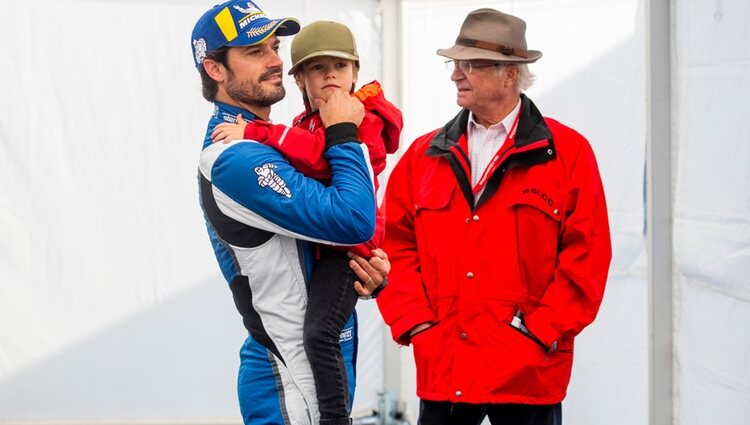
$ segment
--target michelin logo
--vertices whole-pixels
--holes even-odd
[[[245,27],[254,21],[258,19],[266,17],[264,16],[266,15],[261,13],[259,14],[254,14],[242,19],[239,23],[239,26],[240,30],[244,29]]]
[[[275,164],[267,163],[260,167],[256,167],[254,171],[258,176],[258,183],[260,187],[269,187],[277,193],[287,198],[291,198],[291,191],[287,188],[284,180],[273,171],[274,169],[278,168]]]
[[[239,5],[234,5],[233,8],[242,13],[246,14],[239,22],[239,29],[241,30],[254,21],[261,18],[265,18],[265,13],[263,12],[252,3],[247,1],[247,6],[246,8]]]
[[[234,5],[233,7],[237,10],[242,13],[248,14],[257,13],[263,13],[260,9],[255,6],[252,2],[247,2],[247,8],[244,8],[239,5]]]

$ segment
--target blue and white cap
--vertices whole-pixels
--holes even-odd
[[[230,0],[214,7],[205,13],[197,22],[192,33],[192,48],[196,67],[200,68],[207,54],[215,51],[225,46],[246,46],[261,43],[271,35],[284,36],[295,35],[300,29],[300,22],[293,18],[269,19],[266,15],[254,2],[246,0]]]

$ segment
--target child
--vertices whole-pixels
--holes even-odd
[[[257,120],[247,123],[239,116],[237,124],[225,123],[217,126],[212,136],[214,141],[244,139],[256,140],[280,150],[294,167],[306,175],[324,181],[330,178],[330,170],[323,154],[325,143],[324,128],[318,112],[317,98],[327,99],[332,92],[339,90],[353,92],[358,75],[359,59],[353,34],[344,24],[327,21],[317,21],[303,28],[294,38],[291,47],[293,65],[289,72],[302,92],[306,110],[294,120],[294,129]],[[353,311],[358,297],[354,289],[355,276],[350,269],[346,249],[369,258],[371,250],[381,245],[383,234],[383,214],[378,210],[378,223],[374,238],[367,244],[345,249],[320,246],[320,258],[313,273],[305,318],[304,343],[314,376],[319,404],[321,424],[334,425],[350,423],[350,397],[346,372],[340,350],[339,339],[343,326]],[[402,124],[401,112],[384,98],[380,85],[375,81],[353,93],[365,106],[365,116],[358,129],[359,139],[366,145],[375,177],[385,168],[386,154],[397,151]],[[373,183],[377,190],[378,184],[376,177]]]

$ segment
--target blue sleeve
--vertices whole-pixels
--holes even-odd
[[[270,147],[251,141],[237,141],[226,145],[219,143],[213,144],[204,150],[201,160],[201,171],[212,183],[215,199],[223,213],[238,221],[260,229],[301,239],[331,244],[354,245],[368,241],[373,235],[375,227],[375,198],[372,173],[364,146],[358,143],[341,143],[330,146],[325,154],[330,164],[332,176],[328,187],[313,179],[306,177],[291,166],[279,152]]]

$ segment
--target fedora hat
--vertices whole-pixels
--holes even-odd
[[[488,8],[482,8],[469,13],[463,23],[454,46],[447,49],[438,49],[436,54],[455,60],[463,60],[482,59],[513,63],[533,63],[543,55],[540,51],[528,50],[525,36],[526,24],[522,19]]]

